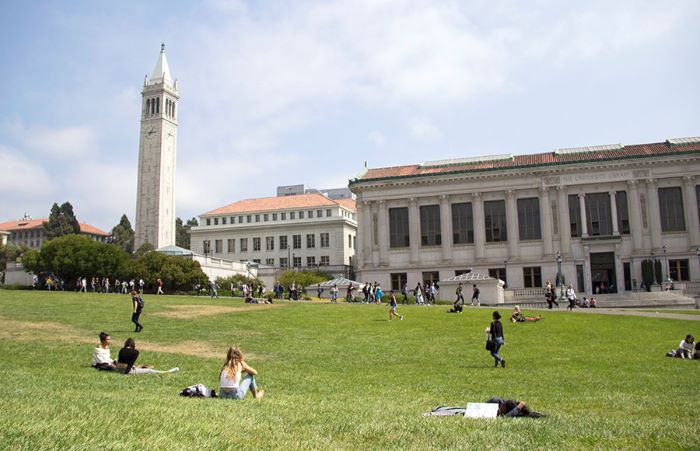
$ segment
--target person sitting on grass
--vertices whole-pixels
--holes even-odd
[[[700,359],[700,341],[695,344],[695,351],[693,355],[693,359]]]
[[[99,333],[100,345],[94,349],[91,366],[96,369],[106,371],[112,371],[116,369],[117,362],[111,359],[109,345],[111,341],[111,337],[105,332]]]
[[[220,390],[219,397],[242,400],[249,389],[253,395],[255,399],[262,399],[264,392],[263,390],[258,390],[255,378],[258,372],[247,364],[238,346],[233,346],[229,348],[226,361],[221,370],[220,375]],[[247,373],[241,381],[241,376],[243,372]]]
[[[691,335],[687,335],[684,340],[681,341],[678,348],[674,351],[669,352],[667,355],[668,356],[691,359],[693,355],[694,341],[694,337]]]
[[[255,298],[254,298],[249,294],[245,299],[245,303],[253,304],[257,304],[260,302]]]
[[[540,413],[532,411],[528,408],[524,402],[515,400],[507,400],[497,397],[493,397],[486,401],[486,403],[495,403],[499,405],[497,415],[505,417],[541,417],[544,416]]]
[[[590,303],[590,308],[596,308],[597,306],[597,302],[595,298],[591,298]]]
[[[124,374],[151,374],[174,373],[179,371],[178,366],[167,371],[161,371],[153,369],[151,366],[146,365],[134,366],[135,363],[139,355],[139,351],[135,347],[135,342],[132,338],[128,338],[125,342],[123,348],[119,351],[117,363],[117,371],[118,371]]]

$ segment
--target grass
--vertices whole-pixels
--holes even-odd
[[[147,296],[141,335],[132,333],[129,297],[118,295],[0,291],[0,374],[5,387],[0,396],[0,443],[6,449],[255,448],[446,449],[506,448],[579,449],[699,449],[700,441],[695,425],[700,424],[700,397],[695,389],[700,362],[663,357],[689,332],[700,337],[699,322],[657,318],[578,314],[561,311],[540,312],[546,319],[537,323],[504,324],[506,369],[495,369],[483,345],[483,330],[489,324],[490,308],[468,309],[462,314],[446,314],[446,307],[398,306],[406,320],[387,322],[388,306],[305,303],[279,303],[279,307],[247,309],[240,299]],[[185,387],[199,382],[216,389],[226,348],[238,343],[249,356],[248,363],[259,371],[258,383],[267,391],[261,402],[248,397],[242,401],[182,398],[177,395]],[[181,372],[171,375],[124,376],[89,369],[91,352],[102,329],[112,334],[114,357],[124,339],[133,335],[141,352],[140,361],[164,369],[179,365]],[[482,401],[494,395],[522,400],[548,417],[541,419],[468,420],[460,417],[422,417],[437,405],[463,406],[469,401]]]

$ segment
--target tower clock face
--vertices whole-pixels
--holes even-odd
[[[154,126],[147,126],[144,131],[144,135],[147,139],[155,137],[158,133],[158,129]]]

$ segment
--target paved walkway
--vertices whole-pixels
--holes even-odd
[[[573,313],[590,314],[603,314],[625,316],[634,316],[649,317],[669,319],[687,320],[694,321],[700,321],[700,315],[678,313],[660,312],[652,312],[629,309],[601,308],[576,308]],[[653,306],[648,308],[644,310],[652,310]],[[559,309],[561,312],[567,309]],[[550,309],[539,309],[548,311]]]

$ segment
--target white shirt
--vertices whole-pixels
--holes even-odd
[[[566,292],[567,299],[571,300],[572,299],[576,299],[576,297],[575,292],[573,288],[568,288]]]
[[[110,355],[110,349],[108,348],[106,349],[99,346],[94,349],[92,360],[92,365],[102,364],[103,363],[107,363],[112,364],[113,362]]]
[[[224,371],[221,372],[220,377],[220,388],[226,388],[237,389],[239,386],[242,371],[242,367],[239,366],[238,370],[236,373],[234,378],[232,379],[228,377],[228,373]]]
[[[693,343],[688,343],[688,342],[684,340],[682,341],[681,341],[679,345],[679,349],[684,349],[691,353],[693,352],[694,347]]]

